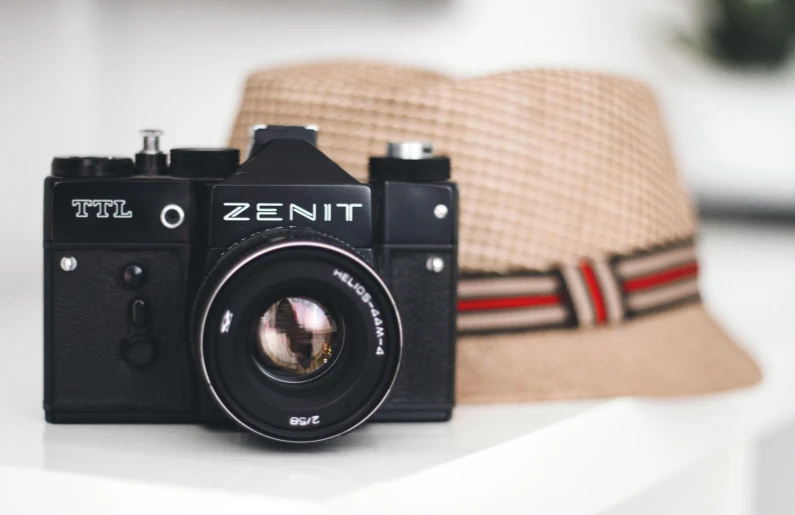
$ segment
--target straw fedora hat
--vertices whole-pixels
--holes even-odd
[[[694,243],[696,220],[693,207],[679,180],[653,93],[644,84],[618,77],[578,71],[526,70],[460,80],[422,70],[380,64],[347,62],[288,67],[257,72],[248,78],[230,144],[243,150],[249,145],[249,126],[257,123],[319,125],[319,147],[356,178],[366,181],[368,156],[382,154],[387,141],[423,139],[451,158],[453,180],[460,185],[459,303],[456,388],[458,402],[494,402],[624,395],[661,396],[703,393],[747,386],[762,378],[755,362],[728,337],[706,312],[698,294],[698,266]]]

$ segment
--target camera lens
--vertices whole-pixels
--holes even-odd
[[[368,419],[385,400],[397,376],[402,348],[402,333],[397,309],[391,294],[375,270],[358,253],[341,242],[308,229],[291,228],[266,231],[233,246],[226,251],[201,285],[193,311],[192,338],[201,371],[208,389],[222,410],[242,427],[267,438],[289,442],[312,442],[328,439],[350,431]]]
[[[308,298],[289,297],[280,299],[274,303],[262,314],[257,323],[255,351],[255,358],[265,373],[278,380],[289,382],[307,381],[323,373],[339,354],[340,341],[337,337],[337,322],[321,304]]]

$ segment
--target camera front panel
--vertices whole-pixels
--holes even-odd
[[[187,248],[149,249],[124,247],[108,248],[72,245],[54,245],[45,251],[45,406],[49,420],[55,422],[102,422],[192,420],[193,393],[188,350],[183,324],[184,317]]]
[[[454,382],[456,327],[457,238],[458,192],[455,184],[447,181],[421,182],[388,181],[375,186],[383,213],[376,231],[381,243],[377,248],[382,274],[395,298],[404,327],[404,356],[397,379],[388,399],[373,419],[385,421],[442,421],[450,418],[454,404]]]
[[[387,400],[373,419],[380,421],[442,421],[450,419],[454,405],[455,327],[456,313],[455,309],[456,253],[452,246],[433,247],[415,246],[392,246],[381,249],[385,265],[384,274],[397,305],[404,328],[403,356],[398,376]]]
[[[47,420],[54,422],[186,421],[196,419],[196,383],[186,333],[186,320],[191,264],[201,260],[201,251],[189,242],[200,222],[195,205],[194,185],[188,181],[165,178],[62,178],[50,177],[45,180],[44,302],[45,374],[44,396]]]

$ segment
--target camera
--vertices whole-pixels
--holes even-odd
[[[186,148],[159,151],[159,131],[143,131],[144,148],[132,157],[55,157],[44,187],[44,403],[46,421],[54,423],[156,423],[189,422],[244,429],[270,439],[289,442],[317,442],[348,432],[366,421],[445,421],[451,417],[454,401],[458,191],[450,176],[450,159],[432,154],[431,145],[417,142],[389,143],[385,155],[370,158],[368,184],[357,181],[316,147],[316,127],[254,126],[249,156],[241,166],[238,149]]]

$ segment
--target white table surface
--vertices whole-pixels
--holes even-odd
[[[3,291],[0,300],[0,327],[4,328],[0,383],[0,513],[44,512],[91,513],[190,510],[201,513],[256,508],[261,514],[277,508],[294,513],[525,512],[596,513],[638,493],[704,457],[737,443],[755,440],[795,418],[795,230],[746,227],[706,224],[701,238],[702,288],[708,305],[725,326],[755,355],[767,375],[762,385],[744,391],[677,400],[620,399],[486,406],[458,406],[450,424],[371,424],[341,438],[320,445],[289,447],[271,445],[247,434],[214,431],[191,425],[49,425],[43,421],[40,278],[32,278],[25,291]]]

